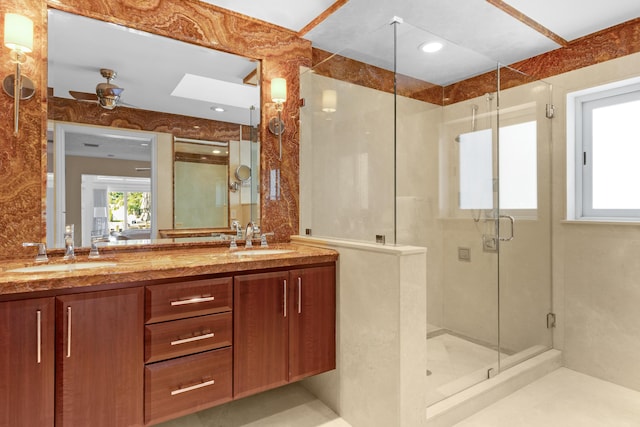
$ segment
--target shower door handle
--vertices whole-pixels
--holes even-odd
[[[508,237],[503,237],[499,235],[498,237],[500,241],[510,241],[514,239],[514,226],[515,220],[513,216],[505,215],[499,215],[498,217],[498,221],[500,221],[500,219],[508,219],[510,223],[510,236]]]

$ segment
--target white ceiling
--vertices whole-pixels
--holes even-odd
[[[404,22],[398,32],[398,72],[434,83],[444,85],[494,69],[497,62],[507,65],[558,48],[558,45],[521,22],[483,0],[350,0],[304,36],[316,47],[389,69],[393,69],[393,36],[388,25],[394,17],[401,17]],[[506,2],[569,41],[640,16],[640,0],[506,0]],[[203,0],[203,1],[259,19],[280,25],[297,32],[316,17],[318,10],[329,6],[327,0],[287,0],[271,1],[262,6],[251,0]],[[430,37],[449,41],[443,50],[427,58],[417,50],[417,46]],[[299,17],[285,20],[283,15]]]

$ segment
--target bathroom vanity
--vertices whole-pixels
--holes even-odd
[[[338,253],[325,249],[285,244],[267,252],[239,250],[231,253],[227,248],[199,248],[105,253],[98,268],[74,269],[73,264],[61,271],[25,273],[11,272],[25,262],[3,263],[0,279],[0,370],[0,426],[32,425],[43,426],[134,426],[151,425],[273,388],[335,368],[335,267]]]

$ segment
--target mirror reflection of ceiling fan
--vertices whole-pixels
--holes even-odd
[[[75,99],[79,101],[90,102],[95,102],[105,109],[112,110],[119,105],[129,105],[123,102],[120,102],[120,97],[124,89],[110,82],[116,78],[117,74],[114,70],[102,68],[99,73],[108,81],[105,83],[99,83],[96,87],[96,92],[92,93],[73,91],[69,91],[70,95]]]

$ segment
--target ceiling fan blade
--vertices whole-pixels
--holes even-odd
[[[125,102],[119,101],[118,100],[118,105],[121,106],[123,106],[131,108],[139,108],[136,106]]]
[[[75,99],[81,101],[88,101],[97,102],[98,98],[96,94],[74,91],[69,91],[69,94]]]

